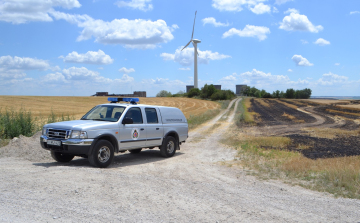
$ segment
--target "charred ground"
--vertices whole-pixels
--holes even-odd
[[[280,136],[284,136],[291,139],[291,143],[285,148],[281,148],[281,150],[297,151],[302,153],[306,157],[312,159],[341,157],[348,156],[355,156],[360,155],[360,139],[359,135],[360,131],[360,110],[356,109],[350,109],[342,108],[333,104],[329,105],[320,104],[305,100],[250,99],[251,106],[248,110],[257,114],[254,117],[257,127],[263,135]],[[331,137],[315,137],[310,135],[307,131],[302,130],[309,127],[319,129],[330,129],[329,133]],[[356,133],[351,135],[338,134],[334,133],[338,130],[350,131]],[[277,148],[261,146],[262,148],[269,149],[277,149]]]

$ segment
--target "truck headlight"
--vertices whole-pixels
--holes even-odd
[[[47,128],[45,127],[43,127],[42,131],[42,135],[45,135],[46,137],[47,133]]]
[[[85,139],[87,138],[87,134],[86,131],[82,131],[74,130],[76,131],[72,131],[70,139],[71,138],[77,139],[75,138]]]

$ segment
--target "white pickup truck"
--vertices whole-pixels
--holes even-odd
[[[93,108],[79,120],[67,121],[48,124],[43,127],[40,143],[43,148],[50,151],[53,158],[59,162],[70,162],[76,156],[88,158],[89,162],[94,166],[103,168],[108,166],[112,163],[115,153],[128,151],[132,153],[139,153],[144,148],[152,149],[158,146],[163,157],[172,157],[188,137],[188,123],[183,113],[178,108],[161,106],[144,105],[136,104],[140,99],[135,98],[108,98],[111,103],[98,105]],[[129,104],[123,103],[116,104],[121,101],[130,102]]]

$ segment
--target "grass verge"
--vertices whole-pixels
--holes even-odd
[[[254,120],[254,116],[257,114],[253,112],[249,112],[248,109],[251,105],[250,98],[242,98],[241,102],[238,105],[235,116],[236,118],[236,122],[237,126],[244,124],[252,126],[257,124],[256,123]]]
[[[204,123],[210,120],[216,116],[223,110],[227,108],[230,102],[230,100],[225,100],[223,101],[218,101],[218,104],[219,102],[221,106],[219,107],[222,109],[216,109],[208,110],[205,112],[199,115],[190,115],[190,116],[187,120],[188,122],[189,130],[195,129],[195,128]]]

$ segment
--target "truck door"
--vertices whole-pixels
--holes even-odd
[[[130,118],[133,120],[133,124],[121,124],[120,122],[120,148],[122,149],[137,148],[144,148],[146,144],[146,125],[144,124],[142,112],[140,108],[138,107],[131,107],[126,113],[123,119],[126,118]]]
[[[161,120],[159,116],[158,108],[148,107],[145,108],[145,109],[147,124],[146,123],[147,132],[147,136],[146,147],[158,146],[162,144],[163,132],[163,126],[161,122],[158,120]]]

